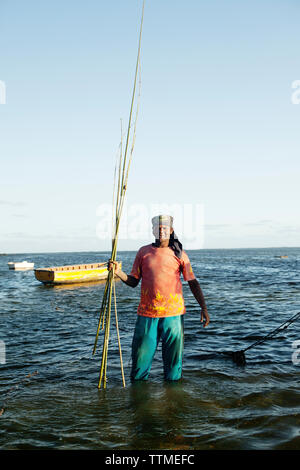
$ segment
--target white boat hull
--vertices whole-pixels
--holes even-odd
[[[26,261],[22,261],[24,262],[9,262],[8,265],[10,270],[22,270],[33,269],[34,265],[34,263],[30,263]]]

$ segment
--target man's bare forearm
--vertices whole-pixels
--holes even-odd
[[[196,279],[193,280],[188,282],[189,284],[189,286],[195,298],[199,304],[202,310],[207,311],[207,309],[203,293],[199,283]]]
[[[127,285],[131,287],[135,287],[139,284],[139,279],[136,279],[134,276],[128,275],[120,269],[120,263],[113,261],[110,260],[108,263],[108,270],[112,270],[114,265],[115,271],[114,269],[114,274],[118,277]]]
[[[122,271],[116,271],[115,273],[117,277],[118,277],[127,285],[131,287],[135,287],[138,285],[139,281],[139,280],[134,277],[135,276],[128,275]]]

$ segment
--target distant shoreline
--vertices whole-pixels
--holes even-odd
[[[216,251],[220,250],[224,251],[243,250],[283,250],[300,249],[300,246],[290,247],[283,246],[281,247],[254,247],[232,248],[208,248],[188,249],[185,250],[189,252],[198,251]],[[29,255],[57,254],[80,253],[82,254],[87,253],[95,253],[99,254],[106,253],[110,253],[110,250],[101,250],[97,251],[93,250],[89,251],[78,251],[66,251],[32,252],[20,252],[0,253],[0,256]],[[119,250],[119,253],[134,252],[138,251],[138,248],[133,250]]]

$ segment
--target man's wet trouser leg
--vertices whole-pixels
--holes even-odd
[[[183,315],[173,317],[159,318],[144,317],[138,315],[132,344],[132,361],[131,380],[147,380],[158,343],[162,338],[162,351],[164,367],[165,380],[177,380],[181,379],[182,369],[183,345],[184,341],[183,334]]]
[[[182,365],[184,341],[184,332],[183,315],[173,317],[169,317],[162,319],[162,328],[161,332],[162,346],[162,353],[164,368],[164,375],[166,380],[174,381],[180,379],[182,374]]]

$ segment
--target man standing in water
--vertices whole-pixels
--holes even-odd
[[[142,278],[140,303],[138,307],[138,313],[132,345],[132,359],[131,380],[147,380],[156,349],[160,339],[162,340],[162,351],[165,379],[170,381],[179,380],[182,374],[183,344],[183,319],[185,311],[180,273],[182,273],[201,309],[201,320],[206,328],[210,321],[201,287],[195,277],[188,257],[174,233],[173,226],[173,220],[171,216],[160,215],[152,219],[152,230],[155,237],[155,243],[141,247],[137,253],[130,275],[124,273],[117,262],[109,263],[109,269],[112,269],[112,263],[115,265],[115,274],[126,284],[131,287],[136,287]]]

